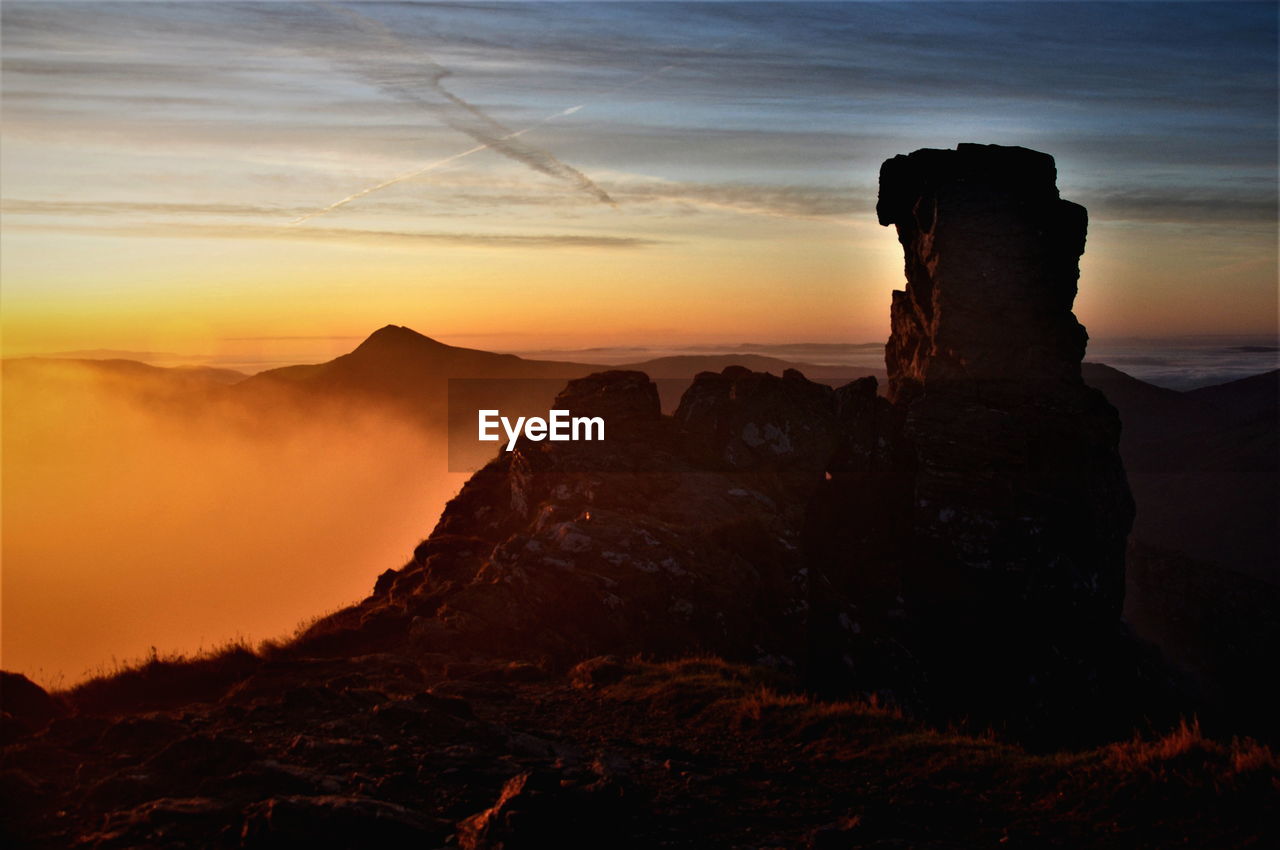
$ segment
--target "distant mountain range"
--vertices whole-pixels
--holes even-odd
[[[1138,509],[1133,537],[1280,584],[1280,532],[1277,527],[1280,481],[1280,371],[1275,370],[1229,383],[1182,392],[1146,384],[1106,365],[1085,363],[1085,381],[1103,392],[1120,412],[1123,426],[1121,450]]]
[[[1102,363],[1084,363],[1085,382],[1102,391],[1120,412],[1124,428],[1121,447],[1139,509],[1134,537],[1280,584],[1280,536],[1276,532],[1280,454],[1277,438],[1279,370],[1228,383],[1181,392],[1152,385]],[[675,355],[622,364],[535,359],[447,345],[405,327],[389,325],[374,332],[349,353],[324,363],[275,368],[250,376],[230,370],[201,367],[162,368],[126,359],[49,360],[32,357],[5,361],[6,371],[77,362],[98,374],[134,377],[130,389],[184,394],[200,392],[254,406],[255,400],[286,393],[302,406],[319,402],[332,406],[386,405],[425,425],[437,427],[447,423],[448,379],[503,380],[511,409],[545,406],[563,381],[606,369],[631,369],[645,372],[658,383],[665,408],[672,409],[693,375],[736,365],[777,374],[796,368],[812,380],[835,385],[870,375],[883,379],[883,370],[789,361],[752,352],[746,343],[729,352]],[[794,346],[812,351],[812,344]]]
[[[1266,641],[1280,594],[1280,539],[1276,522],[1280,505],[1280,370],[1186,392],[1158,387],[1102,363],[1083,364],[1085,382],[1103,392],[1120,413],[1123,426],[1121,450],[1138,508],[1130,560],[1126,615],[1139,631],[1188,668],[1234,693],[1245,692],[1248,675],[1235,675],[1232,657]],[[389,325],[373,333],[351,352],[324,363],[276,368],[250,376],[230,370],[196,367],[163,368],[127,359],[17,359],[3,361],[6,378],[17,374],[55,382],[73,382],[68,365],[111,380],[106,385],[162,409],[183,413],[234,410],[238,427],[282,427],[271,417],[285,399],[292,409],[320,413],[389,409],[437,434],[449,421],[450,379],[473,379],[477,386],[496,386],[502,408],[542,411],[567,380],[614,368],[643,371],[657,382],[665,409],[672,409],[695,374],[736,365],[777,374],[795,368],[813,380],[837,386],[871,374],[883,380],[883,371],[789,361],[748,351],[674,355],[625,364],[604,365],[564,360],[542,360],[446,345],[405,327]],[[474,411],[476,404],[455,393],[455,407]]]

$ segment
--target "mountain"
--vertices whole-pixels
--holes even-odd
[[[449,431],[449,466],[453,470],[477,469],[493,455],[493,445],[474,440],[476,409],[497,409],[509,417],[545,415],[548,403],[566,382],[608,367],[642,371],[654,378],[663,407],[671,411],[695,374],[737,364],[777,374],[796,367],[833,386],[872,373],[868,370],[794,363],[752,353],[671,356],[615,367],[568,361],[533,359],[447,345],[402,326],[389,325],[373,333],[353,351],[323,364],[285,367],[261,372],[237,386],[237,392],[252,404],[265,405],[284,392],[300,405],[316,404],[356,413],[371,403],[387,407],[433,431]]]
[[[442,426],[446,420],[449,379],[508,379],[515,380],[548,379],[559,382],[591,372],[590,365],[566,362],[526,360],[517,356],[449,346],[402,326],[388,325],[371,334],[353,351],[321,364],[283,367],[258,373],[236,388],[244,396],[272,396],[285,391],[304,401],[359,407],[371,403],[387,404],[430,426]]]
[[[1268,372],[1218,385],[1199,388],[1185,393],[1189,398],[1222,411],[1224,415],[1240,421],[1248,421],[1269,416],[1277,411],[1278,399],[1280,395],[1280,370],[1273,370]]]
[[[1120,448],[1138,505],[1134,534],[1137,539],[1280,584],[1280,542],[1274,530],[1277,498],[1277,372],[1271,372],[1222,385],[1184,392],[1153,386],[1104,364],[1083,363],[1084,382],[1103,392],[1120,413],[1123,427]],[[17,380],[70,390],[85,376],[95,376],[114,390],[145,401],[198,410],[213,400],[237,404],[245,421],[271,416],[283,395],[304,411],[315,405],[358,412],[370,404],[389,407],[434,430],[449,426],[449,378],[453,378],[456,408],[495,407],[521,416],[539,413],[567,380],[607,368],[584,362],[533,359],[447,345],[405,327],[389,325],[374,332],[351,352],[326,363],[277,368],[250,377],[231,370],[200,367],[163,368],[128,360],[25,358],[4,360],[3,371],[13,387]],[[884,371],[794,362],[747,352],[663,357],[612,367],[643,372],[656,382],[664,410],[670,412],[696,374],[737,366],[777,375],[794,368],[811,380],[835,386]],[[488,445],[467,456],[459,468],[480,466],[492,451]]]
[[[155,387],[167,386],[176,389],[232,385],[245,380],[248,375],[231,369],[200,366],[159,367],[131,359],[117,358],[78,358],[66,356],[62,357],[35,357],[7,358],[2,361],[4,373],[11,378],[53,378],[57,376],[68,377],[77,370],[103,378],[121,378]]]
[[[720,371],[731,364],[779,374],[786,369],[798,369],[817,380],[850,380],[876,372],[855,367],[828,366],[788,361],[753,353],[725,353],[667,356],[611,367],[583,362],[535,359],[447,345],[403,326],[388,325],[372,333],[354,351],[323,364],[291,366],[268,370],[255,375],[249,383],[282,382],[300,386],[392,394],[418,391],[422,378],[548,378],[562,381],[607,368],[642,371],[654,379],[691,378],[701,371]]]
[[[251,383],[283,382],[305,387],[391,394],[412,394],[420,391],[422,379],[507,377],[514,378],[554,378],[564,380],[594,368],[586,364],[557,361],[528,360],[511,354],[501,354],[447,345],[402,326],[388,325],[373,333],[351,352],[322,364],[284,367],[260,372],[251,379]]]
[[[1273,846],[1280,764],[1273,753],[1135,636],[1122,619],[1126,548],[1135,509],[1121,458],[1121,403],[1153,424],[1160,405],[1191,404],[1245,428],[1253,384],[1180,401],[1103,372],[1120,403],[1085,383],[1081,365],[1087,336],[1071,311],[1087,221],[1083,208],[1059,198],[1053,157],[1018,147],[963,145],[892,158],[882,165],[877,217],[895,229],[906,259],[907,287],[892,294],[885,394],[871,376],[834,388],[790,369],[777,376],[736,365],[696,374],[669,416],[649,375],[615,368],[569,379],[552,404],[610,421],[607,441],[521,441],[473,474],[405,564],[385,570],[360,602],[316,618],[289,640],[186,660],[161,657],[52,695],[19,676],[0,676],[4,704],[3,829],[10,844],[112,848],[442,847],[699,848]],[[386,328],[345,358],[232,386],[294,388],[297,400],[365,404],[379,398],[422,409],[452,368],[472,379],[542,381],[563,367],[446,347],[401,328]],[[1185,598],[1203,585],[1152,568],[1158,619],[1182,608],[1215,628],[1232,614]],[[1197,469],[1200,457],[1173,457],[1153,426],[1130,435],[1152,460]],[[1230,627],[1220,638],[1226,648],[1269,633]],[[1276,734],[1273,712],[1255,719]],[[272,575],[245,589],[265,594]]]
[[[1280,404],[1280,372],[1273,371],[1229,383],[1180,393],[1152,386],[1101,364],[1085,364],[1085,380],[1103,391],[1120,412],[1123,425],[1121,449],[1138,507],[1133,536],[1151,545],[1183,552],[1188,556],[1280,585],[1280,535],[1276,525],[1280,502]]]

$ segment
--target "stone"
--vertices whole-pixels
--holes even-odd
[[[674,417],[684,425],[694,450],[710,461],[730,469],[786,468],[819,473],[837,442],[830,387],[808,381],[799,371],[787,369],[782,377],[730,365],[720,373],[705,372],[698,374],[680,401]]]
[[[46,691],[22,674],[0,671],[0,708],[6,716],[5,735],[9,733],[10,724],[18,724],[27,732],[43,728],[64,713],[62,709]]]
[[[625,421],[656,420],[661,414],[661,406],[657,387],[642,371],[612,370],[572,380],[556,397],[553,408],[569,410],[575,416],[604,417],[607,426]]]
[[[314,796],[275,796],[251,806],[246,810],[242,831],[242,846],[246,848],[309,846],[343,848],[416,846],[431,847],[442,843],[449,830],[449,824],[420,814],[400,805],[372,798],[330,795]]]
[[[462,821],[458,826],[458,846],[466,850],[520,850],[524,848],[560,847],[565,848],[628,847],[636,845],[627,824],[637,814],[626,785],[614,777],[589,776],[593,781],[574,779],[552,771],[527,771],[508,779],[495,803],[490,807]]]
[[[893,294],[891,336],[886,347],[889,401],[901,411],[913,474],[912,553],[908,579],[915,604],[975,626],[1018,621],[1034,629],[1092,629],[1118,621],[1122,604],[1125,541],[1135,512],[1118,450],[1120,419],[1102,394],[1084,385],[1079,369],[1088,336],[1072,312],[1087,222],[1084,208],[1059,198],[1053,157],[1021,148],[962,144],[955,150],[924,150],[888,160],[881,169],[879,222],[895,226],[905,254],[906,288]]]

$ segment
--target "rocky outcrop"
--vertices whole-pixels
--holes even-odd
[[[62,714],[62,709],[46,691],[23,675],[6,671],[0,671],[0,742],[6,742],[10,739],[42,728]]]
[[[892,333],[886,348],[889,400],[903,403],[923,391],[955,387],[961,392],[991,391],[1010,384],[1011,393],[1040,394],[1045,382],[1078,383],[1088,334],[1071,313],[1079,274],[1078,260],[1083,251],[1088,217],[1084,208],[1059,198],[1053,157],[1023,148],[962,144],[955,150],[922,150],[886,161],[881,168],[877,214],[881,225],[895,225],[906,257],[907,288],[892,295]]]
[[[1058,198],[1053,158],[1027,149],[961,144],[957,150],[924,150],[891,159],[881,168],[880,223],[895,225],[905,254],[906,288],[893,294],[886,399],[861,382],[839,390],[843,444],[813,510],[808,543],[818,584],[858,612],[854,630],[815,603],[814,631],[821,646],[838,646],[857,686],[911,696],[930,706],[1034,723],[1052,708],[1056,717],[1098,715],[1109,700],[1130,700],[1138,660],[1120,628],[1126,539],[1135,511],[1118,451],[1120,419],[1101,394],[1083,384],[1080,371],[1087,335],[1071,311],[1087,224],[1083,208]]]
[[[794,668],[806,654],[807,572],[802,542],[807,506],[839,437],[832,390],[791,371],[781,377],[732,368],[696,376],[673,416],[660,415],[656,386],[639,372],[611,371],[571,381],[555,405],[579,415],[605,415],[608,435],[602,442],[522,442],[481,469],[446,508],[433,534],[416,549],[412,563],[382,576],[371,599],[320,624],[306,640],[340,645],[359,638],[369,650],[404,637],[428,652],[465,650],[531,658],[565,665],[602,653],[680,655],[704,651]]]
[[[656,388],[642,372],[612,370],[569,382],[555,406],[608,420],[603,442],[524,442],[495,458],[467,483],[404,569],[383,574],[368,601],[319,623],[302,643],[375,652],[407,639],[420,652],[472,651],[565,667],[589,655],[712,653],[802,671],[812,690],[882,692],[901,703],[998,718],[1042,716],[1046,706],[1094,705],[1116,682],[1112,673],[1131,661],[1120,628],[1124,548],[1134,510],[1117,450],[1120,422],[1108,402],[1080,379],[1086,334],[1071,312],[1087,220],[1083,209],[1057,197],[1052,157],[1018,148],[963,145],[956,151],[921,151],[885,162],[878,210],[882,223],[896,225],[906,258],[907,287],[894,294],[886,396],[871,377],[833,390],[791,370],[778,377],[735,367],[696,376],[672,417],[662,415]]]
[[[1071,311],[1088,222],[1084,208],[1059,198],[1051,156],[1020,148],[961,144],[957,150],[924,150],[891,159],[882,166],[878,213],[881,224],[894,224],[904,250],[907,286],[893,295],[892,334],[886,348],[889,401],[900,409],[913,462],[912,555],[908,577],[916,603],[939,615],[987,624],[1017,619],[1037,628],[1074,631],[1117,622],[1122,607],[1124,547],[1135,512],[1118,451],[1120,419],[1102,395],[1082,383],[1080,366],[1088,336]]]

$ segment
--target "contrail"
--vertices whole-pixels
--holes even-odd
[[[461,152],[419,167],[368,187],[339,200],[328,206],[299,217],[289,222],[291,226],[328,213],[359,199],[398,183],[437,169],[455,161],[487,149],[491,149],[495,145],[486,142]],[[581,104],[550,115],[535,124],[510,134],[501,140],[514,138],[524,134],[542,124],[561,116],[573,114],[582,108]]]
[[[515,132],[494,119],[482,110],[445,88],[441,81],[452,72],[428,58],[423,61],[425,68],[402,66],[402,78],[376,74],[358,66],[348,65],[358,74],[367,78],[380,88],[396,96],[420,104],[437,113],[447,125],[473,138],[480,146],[459,156],[490,149],[554,178],[567,182],[601,202],[616,206],[612,198],[583,173],[561,161],[549,152],[515,140],[533,127]],[[350,18],[358,28],[393,46],[397,52],[403,52],[407,45],[381,23],[344,7],[324,4],[329,8]],[[424,97],[409,83],[420,83],[443,98],[443,102]],[[403,175],[369,189],[374,191],[405,179]],[[539,123],[577,111],[580,106],[551,115]],[[416,173],[436,167],[434,163]]]
[[[427,101],[401,83],[374,77],[365,71],[355,68],[356,73],[372,79],[378,87],[441,112],[446,123],[481,142],[474,147],[393,177],[359,191],[316,211],[299,217],[289,223],[295,225],[328,213],[368,195],[484,150],[494,150],[550,176],[568,180],[597,199],[616,207],[616,202],[585,175],[545,151],[525,145],[515,146],[512,141],[541,125],[560,117],[571,115],[586,107],[586,103],[573,106],[547,116],[534,124],[517,131],[510,131],[481,110],[445,89],[440,81],[449,71],[431,60],[426,60],[431,71],[426,82],[456,107],[467,112],[501,134],[485,133],[462,122],[455,123],[457,110],[444,110],[445,105]],[[405,44],[381,23],[344,7],[324,3],[325,7],[351,18],[359,29],[376,36],[401,50]],[[632,88],[680,67],[680,63],[672,63],[642,75],[614,88],[598,93],[595,100]],[[740,36],[708,48],[716,51],[747,37]]]
[[[432,171],[463,158],[485,150],[497,149],[496,143],[519,137],[557,118],[571,115],[587,107],[585,103],[569,107],[547,116],[534,124],[491,141],[486,141],[469,149],[419,167],[363,189],[325,207],[292,220],[289,224],[295,225],[328,213],[368,195],[404,181]],[[680,66],[670,64],[641,76],[613,89],[601,93],[597,99],[628,89],[666,73]],[[607,203],[617,206],[613,199],[601,191]]]

